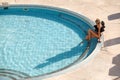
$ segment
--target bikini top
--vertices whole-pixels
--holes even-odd
[[[105,26],[103,24],[100,30],[100,32],[104,32],[105,30],[104,31]],[[97,25],[94,25],[95,31],[98,32],[98,30]]]

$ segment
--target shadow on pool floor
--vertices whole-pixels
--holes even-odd
[[[72,50],[65,52],[64,52],[53,57],[46,59],[47,62],[45,63],[39,64],[35,67],[33,68],[36,69],[42,68],[51,64],[52,62],[52,64],[62,60],[65,59],[70,58],[76,56],[81,55],[85,50],[84,44],[80,45],[78,43],[78,45],[70,49]],[[86,45],[86,47],[87,47],[87,46]]]

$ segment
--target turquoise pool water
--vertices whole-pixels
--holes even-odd
[[[16,6],[18,7],[9,7],[9,8],[5,10],[2,8],[0,8],[0,69],[7,69],[15,71],[19,71],[28,75],[32,77],[37,76],[43,75],[58,71],[63,69],[69,66],[78,60],[81,55],[83,54],[88,46],[88,45],[87,41],[80,45],[79,44],[86,35],[87,30],[92,27],[89,25],[83,20],[81,18],[77,18],[73,16],[73,15],[66,12],[47,8],[35,7],[27,7],[27,11],[24,7]]]

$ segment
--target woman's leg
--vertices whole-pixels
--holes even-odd
[[[91,34],[88,29],[88,34],[85,39],[83,39],[80,43],[80,44],[87,40],[90,40],[91,36]]]
[[[88,35],[86,36],[86,40],[90,40],[91,36],[91,35],[88,31]]]
[[[86,37],[81,43],[80,41],[80,44],[84,42],[85,39],[87,40],[91,40],[90,39],[95,37],[98,38],[99,38],[97,34],[98,33],[96,33],[93,31],[89,29],[88,31],[88,35]]]
[[[90,28],[88,31],[88,35],[86,36],[86,40],[90,40],[92,35],[91,34]]]
[[[86,37],[87,40],[91,40],[90,39],[95,37],[98,38],[100,37],[97,35],[98,34],[93,31],[89,29],[88,31],[88,35]]]

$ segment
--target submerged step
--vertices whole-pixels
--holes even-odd
[[[0,80],[3,80],[1,79],[5,80],[15,80],[23,78],[26,78],[30,76],[26,74],[18,71],[14,71],[10,70],[0,69]],[[2,77],[3,78],[1,78],[1,77]]]
[[[3,74],[0,74],[0,80],[16,80],[16,78]]]

